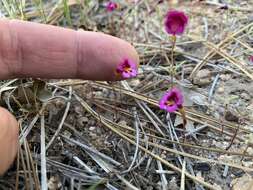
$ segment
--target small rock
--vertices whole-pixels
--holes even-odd
[[[90,136],[92,140],[96,140],[98,137],[96,133],[90,132],[89,135]]]
[[[77,122],[79,125],[80,126],[84,126],[87,122],[88,124],[88,118],[86,117],[82,117],[78,118]]]
[[[104,95],[102,91],[97,91],[93,92],[94,97],[99,98],[103,97],[103,95]]]
[[[64,136],[65,136],[69,138],[70,138],[72,134],[70,134],[72,133],[66,130],[63,132]]]
[[[91,131],[93,131],[97,128],[93,126],[91,127],[89,127],[90,132]]]
[[[247,153],[251,155],[253,155],[253,148],[251,147],[250,146],[247,150]]]
[[[201,180],[205,180],[204,179],[202,175],[201,171],[199,171],[198,173],[197,171],[196,177]]]
[[[222,74],[221,76],[220,74],[220,78],[222,81],[226,81],[230,79],[231,77],[231,75],[229,74]]]
[[[224,93],[224,88],[223,87],[219,87],[217,90],[217,93],[221,94]]]
[[[242,93],[241,93],[240,97],[247,101],[248,101],[252,98],[251,97],[248,93],[244,92]]]
[[[207,69],[201,69],[203,70],[199,70],[199,71],[196,76],[196,77],[200,78],[204,78],[211,77],[211,71]]]
[[[242,161],[243,166],[250,168],[253,166],[253,162],[251,161]]]
[[[238,116],[234,115],[232,112],[228,111],[225,113],[225,119],[228,121],[234,122],[238,123],[239,121],[239,120]]]
[[[90,120],[86,117],[82,117],[82,122],[88,123],[87,122]]]
[[[246,174],[242,176],[242,177],[234,179],[231,183],[232,189],[233,190],[253,190],[253,180],[251,176]]]
[[[217,184],[214,183],[213,185],[215,188],[215,190],[222,190],[221,186]]]
[[[199,71],[196,76],[193,80],[193,83],[201,86],[204,85],[210,84],[211,82],[211,72],[207,69],[203,69]]]
[[[169,181],[168,188],[168,189],[173,190],[179,190],[180,189],[177,184],[177,181],[175,177],[171,177],[173,178]]]
[[[119,125],[124,126],[128,126],[126,121],[124,120],[120,120],[118,123]]]
[[[103,87],[102,92],[104,95],[105,96],[106,96],[110,93],[108,89],[104,88]]]
[[[48,189],[51,190],[55,190],[60,189],[62,185],[59,177],[57,176],[53,176],[49,178],[51,179],[48,180],[48,184],[46,185],[48,185]]]
[[[190,74],[194,68],[192,67],[185,67],[184,69],[183,67],[184,74]]]
[[[161,158],[166,159],[167,155],[166,157],[166,154],[162,153],[161,156]]]
[[[80,106],[74,106],[74,112],[80,116],[81,116],[83,112],[84,112],[82,107]]]
[[[140,84],[140,80],[138,79],[133,79],[129,81],[130,86],[134,86],[134,87],[139,85]]]
[[[90,125],[95,125],[96,121],[94,120],[89,120],[88,123]]]
[[[65,105],[65,101],[61,99],[57,99],[56,101],[55,99],[55,104],[57,108],[61,108]]]
[[[211,167],[208,163],[200,162],[199,163],[195,163],[193,166],[194,170],[203,171],[201,172],[205,171],[204,172],[210,171]]]

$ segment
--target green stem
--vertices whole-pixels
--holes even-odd
[[[174,73],[175,75],[174,70],[174,52],[176,41],[176,37],[174,34],[172,37],[172,42],[171,57],[171,72],[170,70],[171,74],[170,72],[171,76],[171,89],[173,87],[173,83]]]

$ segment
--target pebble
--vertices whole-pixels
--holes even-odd
[[[93,92],[94,96],[94,97],[99,98],[104,96],[102,95],[104,95],[102,91],[95,91],[97,92]]]
[[[207,69],[203,69],[199,71],[196,76],[193,80],[193,83],[197,85],[201,85],[199,86],[210,84],[212,80],[211,79],[211,71],[210,71]]]
[[[184,74],[190,74],[194,68],[192,67],[185,67],[184,69],[183,67]]]
[[[234,122],[238,123],[239,121],[239,120],[238,116],[237,116],[231,112],[229,111],[228,110],[225,114],[225,119],[228,121]]]
[[[87,122],[88,124],[88,118],[86,117],[80,117],[80,119],[79,117],[77,121],[80,126],[84,126]]]
[[[200,163],[196,163],[193,165],[193,169],[196,170],[204,172],[210,171],[211,169],[211,168],[210,164],[202,162],[198,162]]]
[[[249,101],[251,98],[251,97],[248,93],[244,92],[242,92],[240,96],[242,98],[245,100]]]
[[[70,134],[72,133],[66,130],[63,132],[64,136],[65,136],[69,138],[70,138],[72,134]]]
[[[221,76],[220,74],[220,78],[222,81],[226,81],[230,79],[231,77],[231,75],[229,74],[222,74]]]
[[[138,79],[133,79],[129,81],[130,86],[136,86],[140,85],[140,80]]]
[[[97,128],[94,126],[90,127],[89,128],[90,131],[93,131]]]
[[[224,87],[220,87],[217,89],[217,93],[221,94],[224,93]]]
[[[89,120],[88,123],[90,125],[95,125],[96,121],[94,120]]]
[[[232,190],[252,190],[253,178],[249,175],[246,174],[242,176],[242,177],[234,179],[234,181],[233,179],[231,183],[232,187]]]
[[[74,108],[74,112],[79,115],[83,115],[81,114],[85,111],[83,111],[84,109],[80,106],[75,106]]]

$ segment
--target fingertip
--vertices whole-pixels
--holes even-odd
[[[120,64],[126,59],[128,59],[135,63],[138,68],[139,62],[139,57],[137,52],[133,46],[128,42],[119,38],[111,36],[106,34],[93,32],[82,31],[78,31],[79,35],[79,51],[78,55],[80,56],[78,63],[78,77],[93,80],[105,80],[109,81],[118,80],[123,80],[124,78],[116,74],[116,70],[119,64]],[[87,44],[89,45],[87,48]]]
[[[116,49],[115,53],[118,53],[119,56],[117,58],[115,62],[117,64],[113,65],[113,66],[116,72],[117,67],[121,64],[126,60],[127,60],[136,66],[136,68],[138,72],[139,62],[139,56],[135,48],[128,42],[124,40],[114,37],[118,43],[114,45],[117,47],[117,51]],[[120,75],[117,75],[117,80],[121,80],[128,79]],[[131,76],[130,78],[132,78]]]
[[[3,175],[11,165],[13,162],[16,156],[18,147],[18,141],[19,129],[18,124],[16,120],[12,114],[5,109],[0,107],[0,134],[0,175]]]

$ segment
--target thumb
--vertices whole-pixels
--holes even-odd
[[[19,131],[18,124],[16,120],[12,114],[5,109],[0,107],[0,175],[1,175],[9,168],[16,156],[17,151],[18,147],[18,135]]]

